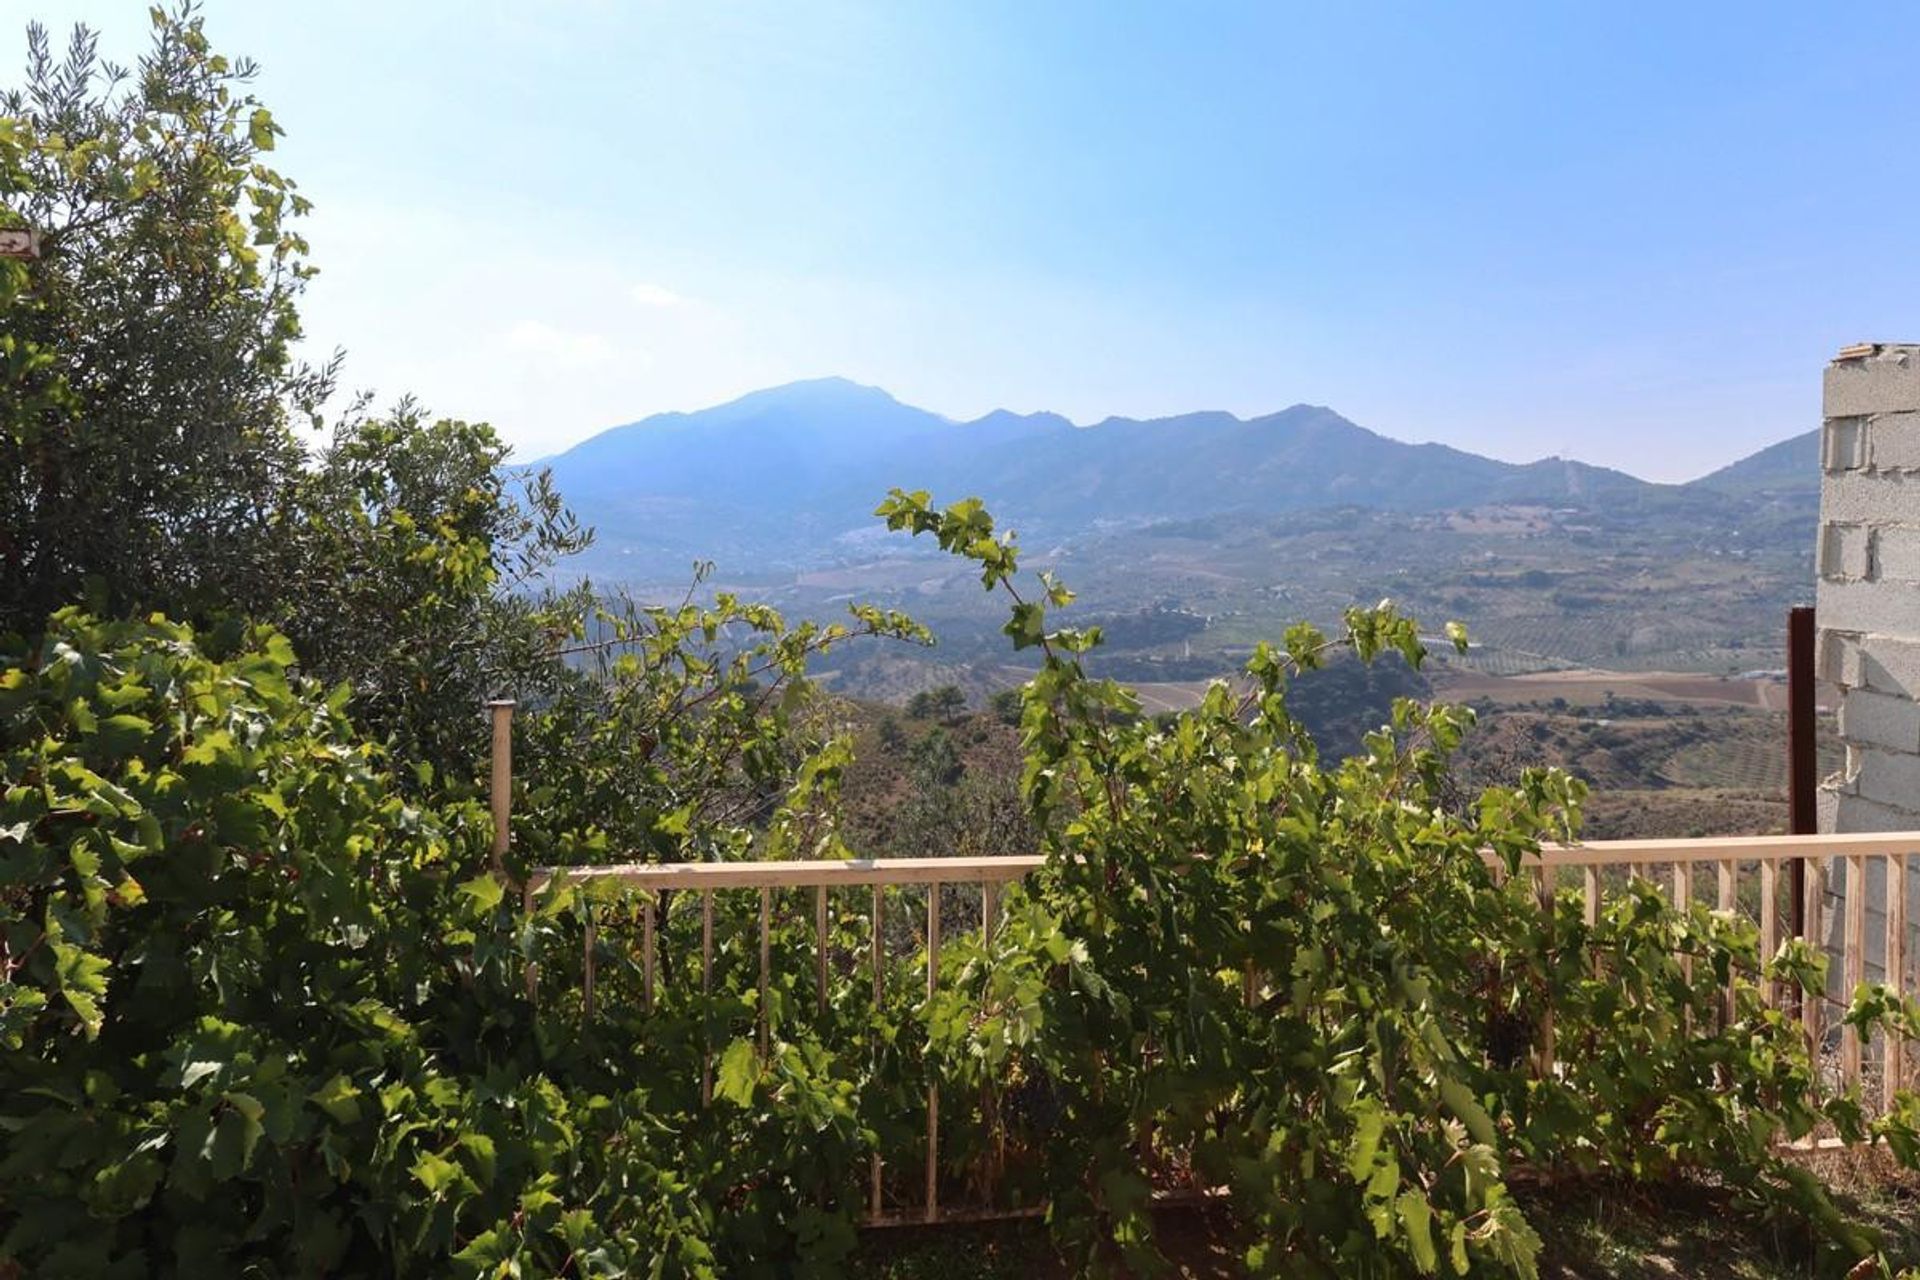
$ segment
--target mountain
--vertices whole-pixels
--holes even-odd
[[[1817,495],[1820,487],[1820,430],[1816,428],[1761,450],[1692,482],[1690,486],[1724,493],[1747,495]]]
[[[976,494],[1030,538],[1061,538],[1099,527],[1242,514],[1255,518],[1332,507],[1415,513],[1513,504],[1684,513],[1724,504],[1725,497],[1792,483],[1806,440],[1789,441],[1686,486],[1652,484],[1615,470],[1557,458],[1526,464],[1506,463],[1440,444],[1398,442],[1357,425],[1328,408],[1302,404],[1248,420],[1216,411],[1145,420],[1118,417],[1081,427],[1056,414],[999,411],[962,423],[904,404],[879,389],[831,377],[769,389],[699,412],[662,414],[608,430],[548,460],[563,495],[601,535],[590,569],[636,576],[682,572],[690,557],[712,557],[734,570],[783,573],[860,556],[880,535],[868,513],[890,487],[926,489],[940,499]],[[1807,461],[1803,471],[1817,486],[1817,465]]]

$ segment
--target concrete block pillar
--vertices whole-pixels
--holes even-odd
[[[1820,811],[1823,832],[1920,831],[1920,344],[1861,344],[1844,350],[1825,370],[1821,506],[1817,548],[1816,662],[1846,748],[1845,768],[1824,783]],[[1861,887],[1868,900],[1868,977],[1877,979],[1888,887],[1872,867]],[[1837,931],[1848,892],[1844,863],[1836,863],[1830,884],[1829,923]]]

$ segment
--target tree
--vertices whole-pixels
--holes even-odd
[[[290,352],[300,330],[296,301],[312,271],[293,223],[309,208],[292,183],[263,163],[280,129],[246,88],[255,68],[212,52],[195,6],[153,13],[153,46],[131,75],[98,59],[93,34],[81,28],[58,60],[42,27],[30,27],[26,84],[0,98],[0,224],[25,223],[46,232],[43,260],[0,264],[0,632],[36,635],[51,610],[82,598],[106,616],[165,615],[198,623],[229,615],[273,623],[294,639],[304,672],[349,685],[356,722],[432,771],[468,771],[482,744],[478,702],[498,691],[540,697],[565,676],[549,652],[587,600],[535,602],[549,567],[590,540],[561,502],[546,473],[510,469],[507,449],[485,424],[430,420],[410,399],[377,416],[356,401],[338,420],[319,459],[308,458],[294,425],[324,426],[319,411],[336,369],[300,366]]]
[[[291,637],[307,670],[350,685],[356,722],[406,755],[439,768],[467,769],[481,754],[484,726],[476,711],[482,699],[506,692],[533,699],[550,695],[567,674],[553,652],[586,598],[538,599],[529,593],[558,559],[586,546],[591,536],[566,510],[547,473],[510,468],[507,448],[487,425],[428,419],[412,401],[403,401],[386,416],[347,415],[318,466],[299,480],[294,507],[301,521],[293,569],[265,611]]]
[[[966,706],[966,695],[957,685],[945,684],[930,690],[923,690],[913,695],[907,706],[907,714],[914,719],[929,719],[952,720],[964,713]]]
[[[937,727],[913,744],[909,751],[910,774],[916,786],[924,790],[939,788],[950,788],[957,785],[967,770],[946,729]]]
[[[153,12],[153,45],[132,72],[101,62],[93,33],[78,29],[63,57],[55,57],[44,27],[31,26],[26,84],[0,94],[0,225],[29,225],[45,233],[39,261],[0,263],[0,629],[35,632],[50,612],[92,586],[99,603],[117,613],[193,616],[272,600],[295,555],[286,502],[298,483],[303,454],[292,425],[314,412],[330,386],[331,370],[299,364],[290,347],[301,331],[294,303],[311,273],[295,223],[308,202],[264,161],[281,130],[247,88],[255,67],[213,54],[192,6]]]

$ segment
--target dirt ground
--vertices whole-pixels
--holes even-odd
[[[1558,697],[1578,706],[1603,703],[1610,692],[1616,698],[1685,703],[1724,704],[1768,710],[1785,708],[1784,682],[1703,676],[1697,673],[1638,672],[1623,673],[1590,668],[1501,677],[1455,668],[1439,668],[1432,675],[1436,695],[1457,702],[1484,698],[1499,703],[1539,703]]]

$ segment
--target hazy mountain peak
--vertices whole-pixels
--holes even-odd
[[[837,376],[827,376],[800,380],[748,393],[709,412],[740,408],[790,407],[796,409],[847,406],[904,406],[884,389]]]
[[[1078,429],[1063,415],[997,410],[963,423],[902,403],[882,389],[839,378],[818,378],[769,388],[697,413],[663,414],[605,432],[550,460],[561,491],[625,571],[646,572],[645,564],[681,566],[689,554],[710,555],[742,568],[792,567],[831,559],[845,534],[867,528],[873,506],[890,488],[925,489],[942,502],[973,494],[985,499],[1004,523],[1036,537],[1069,539],[1094,527],[1239,514],[1263,516],[1339,506],[1403,512],[1442,511],[1505,504],[1590,508],[1616,514],[1650,502],[1669,507],[1727,502],[1714,481],[1763,470],[1783,483],[1805,470],[1800,486],[1817,485],[1817,462],[1800,459],[1804,442],[1789,442],[1689,486],[1652,485],[1617,471],[1556,457],[1515,465],[1439,444],[1410,444],[1380,435],[1323,406],[1301,403],[1247,420],[1218,409],[1144,420],[1114,416]]]

